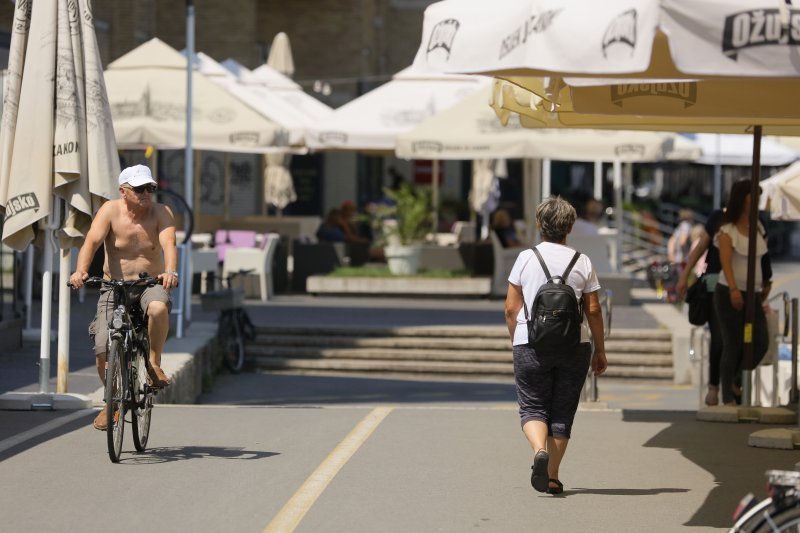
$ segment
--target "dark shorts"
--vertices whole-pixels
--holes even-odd
[[[549,353],[538,353],[528,345],[513,345],[513,359],[520,418],[523,426],[529,421],[538,420],[547,424],[549,435],[554,437],[569,438],[571,434],[571,429],[580,399],[580,394],[587,377],[592,354],[591,343],[585,342],[568,351]]]
[[[113,290],[105,289],[100,292],[95,319],[89,324],[89,335],[94,344],[93,350],[96,355],[106,353],[108,337],[108,323],[111,318],[113,307]],[[152,287],[129,289],[129,303],[134,305],[139,304],[146,314],[150,303],[156,301],[165,303],[170,312],[172,308],[172,303],[170,295],[160,284]]]

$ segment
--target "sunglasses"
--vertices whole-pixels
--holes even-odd
[[[146,185],[142,185],[134,187],[127,187],[128,189],[133,191],[138,194],[141,194],[145,192],[154,193],[158,188],[154,185],[144,184]]]

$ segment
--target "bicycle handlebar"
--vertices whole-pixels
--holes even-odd
[[[150,287],[164,283],[162,279],[150,276],[146,273],[141,273],[139,279],[133,280],[122,280],[110,279],[110,280],[96,276],[87,278],[84,282],[84,286],[93,287],[99,287],[103,286],[110,287],[129,287],[141,285],[145,285]],[[73,284],[69,281],[67,281],[67,287],[74,288]]]

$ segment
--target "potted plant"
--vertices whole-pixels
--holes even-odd
[[[430,192],[407,183],[403,183],[397,190],[386,189],[385,194],[394,203],[377,208],[375,220],[380,221],[380,228],[385,243],[384,252],[390,272],[396,275],[406,275],[415,274],[419,268],[420,244],[432,230],[432,206]]]

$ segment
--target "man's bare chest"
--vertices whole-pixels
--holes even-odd
[[[108,237],[112,248],[126,255],[133,254],[147,254],[158,249],[158,229],[156,221],[135,222],[127,221],[122,221],[112,224],[111,230]]]

